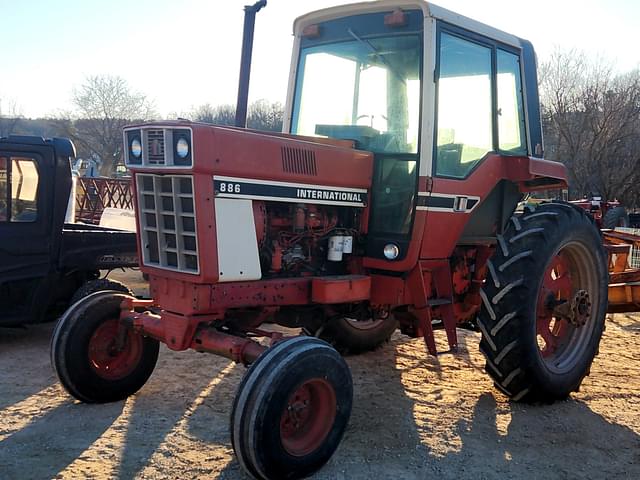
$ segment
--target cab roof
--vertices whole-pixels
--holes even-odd
[[[308,13],[299,17],[294,21],[293,32],[294,36],[300,36],[305,27],[315,24],[346,16],[395,10],[399,8],[405,10],[422,10],[425,18],[434,18],[503,43],[509,45],[520,48],[523,42],[520,38],[490,26],[431,3],[423,0],[376,0],[376,1],[353,3],[322,9]]]

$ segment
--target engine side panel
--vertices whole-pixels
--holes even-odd
[[[260,279],[262,275],[260,264],[253,209],[251,200],[216,198],[215,203],[218,265],[219,271],[219,282],[243,281]]]

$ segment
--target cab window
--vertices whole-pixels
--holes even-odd
[[[499,149],[502,153],[517,155],[527,155],[525,132],[525,125],[520,65],[520,61],[517,55],[498,49],[497,54],[497,71],[498,127]]]
[[[437,175],[464,178],[477,163],[491,150],[493,145],[492,124],[492,84],[491,80],[492,62],[492,48],[471,42],[450,34],[442,33],[440,40],[440,54],[437,108],[437,148],[436,171]]]
[[[0,222],[35,222],[37,218],[37,200],[39,176],[36,163],[33,159],[22,157],[0,157]]]
[[[418,35],[392,35],[377,37],[362,37],[349,30],[349,40],[302,48],[293,110],[292,133],[311,136],[315,135],[356,140],[359,148],[377,153],[417,153],[419,122],[421,47],[422,38]]]

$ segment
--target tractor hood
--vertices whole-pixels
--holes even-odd
[[[271,132],[264,132],[240,128],[180,121],[176,122],[154,122],[125,127],[125,145],[130,145],[132,135],[139,137],[142,145],[142,154],[137,165],[128,150],[126,157],[128,166],[135,171],[143,171],[149,169],[178,173],[188,173],[184,170],[218,176],[245,178],[259,181],[280,182],[318,186],[328,186],[369,189],[372,181],[373,167],[373,153],[354,149],[353,141],[310,137]],[[189,153],[190,165],[179,165],[169,159],[176,158],[169,150],[175,147],[176,132],[186,132],[191,149]]]

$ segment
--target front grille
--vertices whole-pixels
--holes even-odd
[[[198,249],[196,231],[196,216],[193,189],[193,177],[186,175],[165,175],[137,174],[136,179],[138,194],[138,204],[142,244],[143,262],[146,265],[195,274],[199,273]]]
[[[147,130],[147,139],[146,143],[147,147],[147,163],[150,165],[165,165],[165,144],[164,131],[160,129]]]
[[[305,175],[317,175],[317,169],[314,151],[284,146],[281,148],[282,166],[284,172]]]

